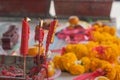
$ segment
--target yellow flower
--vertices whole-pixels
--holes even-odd
[[[60,69],[63,71],[64,69],[63,65],[61,61],[61,56],[59,55],[55,55],[53,59],[53,61],[55,68]]]
[[[111,27],[106,25],[101,25],[98,24],[93,26],[95,29],[95,30],[91,32],[91,34],[93,37],[93,41],[95,41],[101,43],[103,41],[113,41],[114,39],[115,33],[116,35],[116,31],[115,27]]]
[[[116,28],[112,26],[109,26],[101,24],[96,24],[92,26],[96,29],[95,30],[101,33],[104,32],[109,33],[111,35],[115,35],[116,33]]]
[[[90,58],[90,62],[91,60],[90,65],[90,69],[91,71],[95,71],[96,69],[100,68],[101,64],[100,65],[101,61],[101,60],[97,58]]]
[[[55,69],[51,66],[53,65],[48,65],[48,77],[52,77],[55,73]]]
[[[105,38],[104,35],[103,35],[98,31],[94,31],[93,33],[93,37],[94,37],[93,41],[95,41],[99,42],[104,41]]]
[[[117,45],[116,44],[112,44],[108,46],[110,48],[107,48],[106,52],[105,50],[106,59],[104,59],[112,63],[116,63],[117,61],[117,59],[119,55],[119,49]]]
[[[88,72],[90,68],[90,59],[87,57],[83,57],[80,59],[82,64],[85,68],[85,72]]]
[[[70,73],[74,75],[76,75],[81,74],[85,72],[85,70],[84,66],[83,66],[79,64],[72,64],[71,66],[70,64],[69,71]]]
[[[101,61],[101,68],[105,71],[106,75],[105,76],[109,78],[111,80],[116,80],[114,79],[116,75],[116,71],[113,65],[106,61],[102,60]]]
[[[83,57],[88,56],[88,51],[87,47],[83,44],[80,44],[76,45],[76,46],[75,50],[76,48],[75,52],[78,59],[81,59]]]
[[[96,31],[103,32],[103,29],[101,24],[97,24],[92,26],[94,27]]]
[[[105,26],[103,28],[104,33],[105,32],[107,32],[111,35],[115,35],[116,34],[116,30],[115,27]]]
[[[98,43],[93,41],[90,41],[86,44],[85,44],[87,48],[91,50],[91,48],[92,48],[98,45]]]
[[[74,52],[75,46],[77,45],[73,44],[68,44],[65,49],[66,54],[68,52]]]
[[[109,33],[110,29],[110,27],[106,25],[106,26],[103,27],[103,31]]]
[[[111,63],[117,63],[119,54],[120,54],[119,47],[115,44],[111,43],[113,44],[102,45],[102,44],[94,47],[90,50],[92,51],[89,51],[89,57],[94,57],[104,60],[109,61]]]
[[[72,64],[76,61],[77,61],[76,55],[73,53],[68,53],[64,54],[61,58],[61,61],[65,70],[68,71],[69,68],[71,64]],[[61,63],[60,62],[60,64],[61,64]]]
[[[106,78],[107,77],[111,80],[117,80],[115,79],[114,79],[116,75],[116,71],[115,68],[111,68],[111,71],[106,74]]]
[[[116,65],[114,68],[116,69],[116,76],[115,76],[114,80],[120,80],[120,65]]]
[[[28,56],[36,56],[38,53],[38,48],[36,47],[30,47],[28,50]],[[42,54],[41,52],[40,54]]]
[[[66,53],[69,52],[73,52],[77,57],[79,59],[83,57],[88,55],[88,51],[87,47],[83,44],[70,44],[66,46]]]

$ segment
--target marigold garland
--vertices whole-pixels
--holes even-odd
[[[90,34],[87,36],[92,36],[89,42],[85,44],[69,44],[65,47],[65,51],[63,56],[55,56],[53,60],[54,63],[56,68],[57,68],[68,71],[69,72],[74,75],[81,74],[85,72],[92,71],[94,71],[100,68],[104,70],[106,74],[105,76],[109,78],[111,80],[120,80],[120,49],[120,37],[119,39],[116,35],[116,31],[115,27],[112,27],[99,23],[95,24],[94,24],[92,28],[94,29],[90,30]],[[76,63],[77,61],[81,61],[81,63]]]
[[[83,57],[79,60],[81,61],[81,66],[82,64],[85,68],[85,72],[89,72],[91,64],[90,66],[90,62],[91,62],[89,58],[90,57]]]
[[[68,53],[64,54],[61,58],[61,59],[64,69],[68,71],[69,68],[71,64],[73,64],[76,60],[77,62],[77,58],[74,53]]]
[[[85,70],[84,66],[83,66],[79,64],[72,64],[71,66],[70,64],[69,71],[70,73],[74,75],[76,75],[81,74],[85,72]]]

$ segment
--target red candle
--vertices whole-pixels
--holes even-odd
[[[47,36],[46,47],[46,54],[48,50],[50,44],[53,43],[54,39],[55,30],[58,23],[58,20],[56,19],[53,21],[52,21],[49,27],[49,31]]]
[[[27,56],[26,55],[28,52],[28,43],[30,30],[30,25],[29,27],[28,21],[31,20],[27,17],[23,19],[22,24],[22,28],[21,41],[20,54],[22,54],[23,56]]]
[[[41,43],[43,42],[44,36],[44,31],[41,26],[42,25],[37,25],[35,29],[35,39],[34,37],[35,41],[37,41]]]

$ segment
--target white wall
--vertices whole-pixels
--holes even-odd
[[[113,18],[116,18],[116,25],[117,29],[120,29],[120,1],[114,1],[112,5],[111,14],[109,15]]]

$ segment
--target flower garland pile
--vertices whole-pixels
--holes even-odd
[[[119,58],[120,54],[120,37],[119,39],[116,35],[115,37],[116,31],[114,27],[112,27],[108,26],[99,24],[94,24],[91,30],[92,31],[88,31],[89,33],[90,38],[91,38],[89,42],[85,44],[69,44],[65,47],[65,51],[63,55],[62,56],[58,55],[56,55],[53,59],[54,65],[55,63],[55,67],[60,69],[64,71],[64,70],[70,72],[70,73],[75,75],[80,74],[87,72],[95,71],[96,70],[100,68],[101,69],[107,74],[103,75],[107,77],[111,80],[120,80],[120,56]]]

